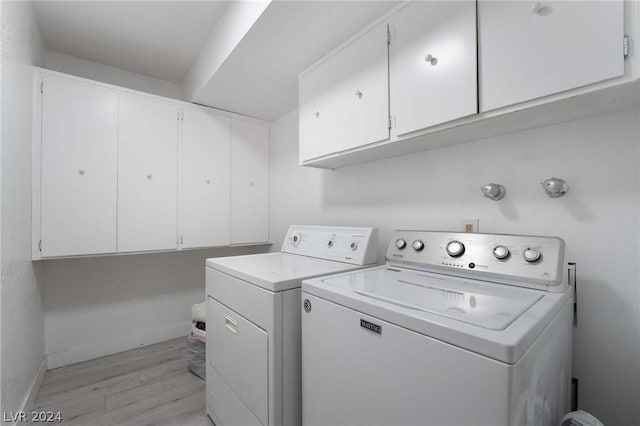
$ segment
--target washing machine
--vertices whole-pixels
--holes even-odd
[[[573,293],[564,262],[564,243],[560,238],[534,236],[416,231],[396,231],[386,251],[386,265],[304,281],[302,289],[303,425],[472,425],[476,426],[557,425],[570,408],[570,394]]]
[[[373,228],[291,226],[284,241],[281,252],[206,259],[207,323],[206,370],[206,411],[217,426],[284,425],[301,425],[301,360],[300,287],[303,279],[363,268],[377,263],[377,230]]]

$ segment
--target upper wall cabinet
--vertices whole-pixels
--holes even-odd
[[[188,248],[229,245],[230,230],[230,119],[212,114],[196,108],[185,108],[183,113],[182,162],[182,222],[181,243],[183,248]]]
[[[535,127],[638,107],[640,103],[640,31],[640,2],[632,0],[582,1],[542,1],[463,0],[459,1],[424,1],[402,2],[299,76],[300,164],[326,168],[332,168],[504,134]],[[363,103],[371,89],[363,90],[354,76],[371,78],[382,92],[376,92],[375,112],[367,110],[364,129],[352,108],[353,94]],[[387,110],[385,102],[389,105],[390,132],[378,127]],[[385,46],[388,52],[387,87],[383,68]],[[388,46],[384,37],[384,26],[388,26]]]
[[[339,112],[330,108],[333,93],[331,92],[332,74],[332,65],[331,61],[326,61],[299,80],[299,158],[301,162],[336,152],[337,148],[335,136],[335,124],[339,118]]]
[[[408,5],[392,16],[389,23],[390,33],[390,104],[393,121],[392,133],[399,136],[434,125],[477,113],[476,36],[476,1],[427,2],[417,1]]]
[[[231,192],[230,196],[231,208],[230,234],[231,244],[245,244],[267,242],[269,237],[269,128],[262,124],[237,119],[231,121]]]
[[[117,178],[118,97],[116,93],[96,87],[47,76],[42,80],[41,129],[41,144],[34,158],[35,163],[40,158],[40,167],[34,167],[34,185],[41,184],[41,190],[32,201],[37,205],[39,194],[42,215],[38,209],[33,217],[36,251],[41,250],[42,256],[84,255],[116,251]]]
[[[119,107],[118,182],[118,252],[127,252],[177,249],[177,196],[178,106],[172,103],[144,97],[121,95]]]
[[[389,139],[388,72],[387,24],[375,27],[300,77],[299,83],[300,119],[300,162],[321,156]]]
[[[624,75],[623,39],[624,19],[624,5],[622,0],[600,1],[496,1],[478,0],[480,99],[480,110],[486,111],[518,103]]]
[[[175,250],[206,247],[268,243],[269,169],[269,124],[252,118],[151,95],[46,70],[34,69],[32,225],[32,256],[33,260],[71,256]]]

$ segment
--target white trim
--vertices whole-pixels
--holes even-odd
[[[49,369],[52,369],[109,355],[181,337],[188,335],[191,324],[189,320],[164,327],[151,329],[147,331],[135,333],[120,337],[89,343],[63,350],[59,352],[47,354],[47,365]]]
[[[35,407],[36,400],[46,372],[47,371],[47,367],[46,355],[42,360],[37,374],[32,382],[28,392],[18,412],[27,413],[27,417],[29,414]],[[12,425],[16,425],[15,421]]]
[[[32,91],[32,109],[33,113],[32,120],[32,132],[31,136],[32,140],[32,190],[31,205],[32,227],[32,260],[41,260],[41,253],[39,249],[39,244],[41,236],[41,142],[42,94],[40,90],[42,80],[42,76],[34,68]]]

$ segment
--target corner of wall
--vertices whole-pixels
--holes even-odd
[[[3,411],[17,411],[30,407],[37,395],[46,367],[44,360],[44,316],[42,300],[42,285],[39,273],[40,268],[32,263],[30,250],[31,220],[31,156],[32,66],[44,64],[44,46],[31,2],[1,1],[0,12],[2,34],[0,75],[2,88],[0,128],[1,136],[0,196],[1,270],[0,295],[0,402]]]

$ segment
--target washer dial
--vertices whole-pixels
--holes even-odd
[[[296,246],[301,242],[302,238],[300,234],[298,233],[297,233],[290,236],[290,244],[295,247]]]
[[[412,244],[412,248],[417,252],[419,252],[423,250],[425,246],[423,241],[419,240],[415,240]]]
[[[402,250],[407,246],[407,242],[404,239],[400,238],[395,241],[395,245],[397,249]]]
[[[494,246],[493,253],[495,258],[500,260],[504,259],[508,257],[510,253],[509,249],[505,246],[500,245],[495,247]]]
[[[354,241],[355,242],[351,242],[350,247],[352,251],[356,251],[358,248],[358,243]]]
[[[446,246],[446,250],[448,254],[452,257],[456,257],[460,256],[464,253],[465,249],[465,247],[463,243],[459,241],[455,240],[449,242]]]
[[[541,254],[539,250],[532,248],[529,247],[524,250],[523,255],[524,260],[528,262],[534,262],[538,260],[540,258]]]

